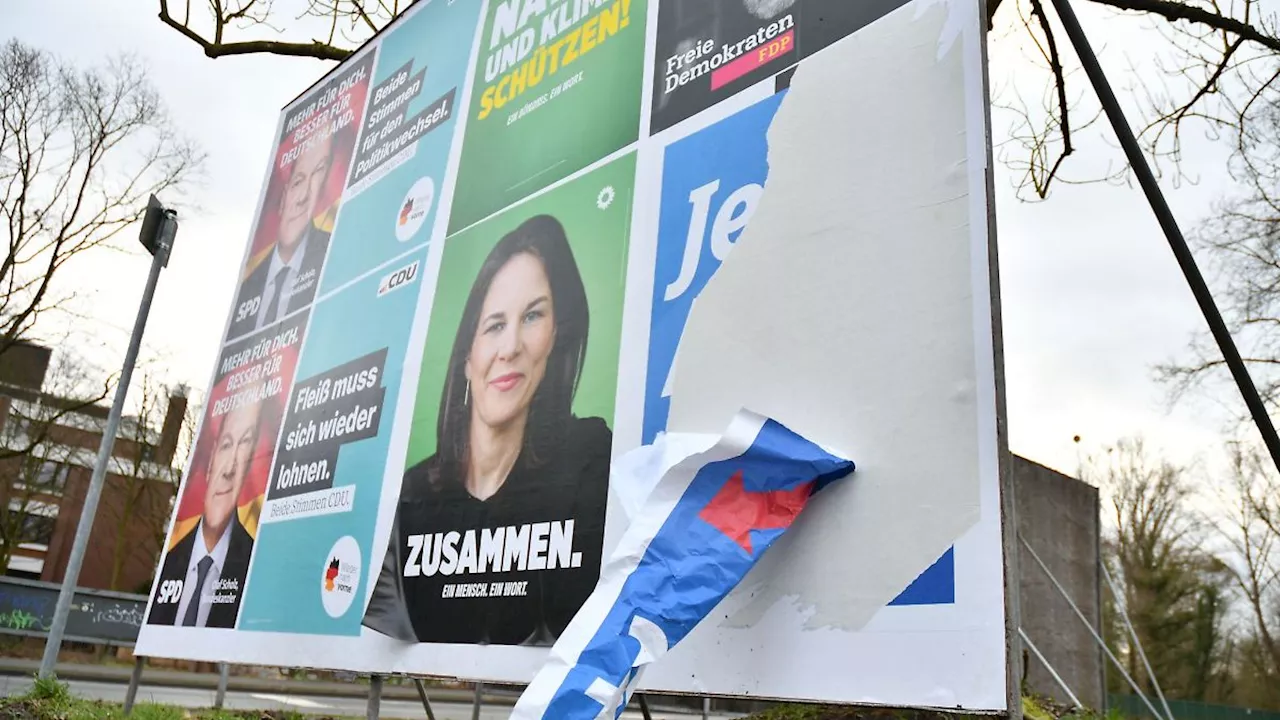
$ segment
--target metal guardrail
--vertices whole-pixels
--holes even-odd
[[[135,644],[145,617],[147,596],[81,588],[75,593],[66,627],[65,639],[78,642],[131,646]],[[47,637],[61,588],[59,584],[0,576],[0,633],[34,637]],[[131,710],[141,678],[145,658],[136,657],[125,704],[126,714]],[[376,717],[382,690],[380,676],[370,687],[370,717]],[[216,707],[221,707],[228,683],[228,665],[221,664]],[[427,712],[431,713],[427,692],[420,680],[414,679],[415,686]],[[481,684],[476,684],[475,708],[477,713],[482,704]],[[711,703],[706,699],[699,699],[704,719],[711,708]],[[519,693],[484,687],[484,696],[497,691],[514,697]],[[666,698],[676,705],[683,705],[681,699]],[[645,705],[643,695],[639,701]]]
[[[135,645],[144,618],[147,600],[146,596],[81,588],[77,590],[72,601],[64,638],[70,641],[128,646]],[[0,576],[0,633],[36,637],[46,637],[51,626],[60,589],[59,584]]]

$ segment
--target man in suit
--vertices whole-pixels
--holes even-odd
[[[304,147],[289,167],[278,206],[276,240],[269,254],[242,283],[237,299],[228,338],[237,338],[268,326],[288,314],[306,307],[314,299],[330,236],[313,223],[332,167],[334,149],[333,134],[322,138],[317,136],[309,146]]]
[[[148,622],[155,624],[230,628],[234,626],[241,600],[254,540],[240,522],[237,511],[239,497],[257,445],[261,412],[261,401],[232,409],[218,422],[206,474],[203,511],[198,525],[173,547],[166,556]]]

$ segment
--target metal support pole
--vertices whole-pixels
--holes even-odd
[[[219,680],[216,693],[214,709],[221,710],[224,706],[227,689],[229,681],[229,665],[226,663],[220,663],[219,670]]]
[[[1162,717],[1159,712],[1124,668],[1123,664],[1115,656],[1105,642],[1053,574],[1026,540],[1019,534],[1020,541],[1060,594],[1065,600],[1110,660],[1112,661],[1138,697],[1142,699],[1154,717],[1158,719]]]
[[[709,720],[709,716],[711,707],[711,702],[710,698],[704,697],[702,700],[702,720]]]
[[[1046,668],[1062,690],[1066,693],[1075,708],[1083,708],[1082,704],[1063,679],[1030,639],[1022,628],[1019,628],[1019,634],[1023,642],[1032,652],[1045,668]]]
[[[379,675],[371,675],[368,697],[367,712],[367,720],[378,720],[380,713],[380,704],[383,682],[383,678]]]
[[[1109,572],[1104,568],[1103,573],[1115,601],[1115,606],[1132,640],[1147,673],[1151,681],[1156,694],[1162,704],[1167,720],[1175,720],[1165,697],[1134,628],[1131,623],[1123,604],[1124,599],[1121,595]]]
[[[1122,109],[1068,0],[1052,0],[1066,32],[1093,86],[1132,168],[1160,225],[1251,414],[1278,469],[1280,469],[1280,439],[1265,406],[1257,390],[1168,204],[1127,121]]]
[[[425,686],[422,680],[418,678],[414,678],[414,682],[427,716],[428,720],[436,720]]]
[[[476,682],[475,685],[474,699],[472,713],[472,720],[479,720],[482,703],[483,682]]]
[[[643,719],[646,720],[652,720],[652,718],[644,695],[637,693],[636,696],[638,699]]]
[[[130,715],[135,702],[140,683],[142,671],[145,659],[140,656],[135,656],[135,662],[126,694],[123,711],[126,716]]]
[[[113,446],[115,441],[131,379],[161,268],[165,265],[176,229],[176,222],[171,215],[165,218],[165,227],[160,233],[158,250],[153,255],[149,274],[140,304],[111,409],[108,418],[83,506],[48,636],[38,677],[53,677],[71,605],[106,476]]]

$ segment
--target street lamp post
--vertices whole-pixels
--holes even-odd
[[[40,678],[53,677],[58,656],[80,572],[106,476],[127,393],[161,269],[166,266],[177,228],[176,211],[164,208],[153,195],[149,200],[139,240],[152,256],[152,262],[113,402],[107,421],[77,528],[39,671]]]

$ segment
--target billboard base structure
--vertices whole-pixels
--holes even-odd
[[[414,678],[414,684],[424,708],[428,720],[436,720],[434,712],[424,683],[420,678]]]
[[[983,22],[980,0],[703,0],[594,0],[575,2],[431,0],[415,4],[284,111],[189,465],[181,487],[139,643],[143,655],[527,684],[592,592],[657,477],[614,472],[617,462],[640,462],[662,435],[717,435],[746,406],[819,445],[867,455],[856,483],[833,486],[784,538],[767,493],[748,479],[725,485],[727,499],[765,497],[747,522],[724,517],[713,496],[687,527],[731,556],[775,543],[706,620],[677,630],[688,638],[649,670],[637,691],[1018,714],[1016,628],[1005,446]]]
[[[1106,581],[1106,585],[1111,593],[1115,603],[1115,607],[1142,662],[1148,678],[1152,681],[1153,689],[1163,708],[1166,720],[1174,720],[1172,712],[1154,671],[1128,614],[1125,599],[1112,578],[1110,573],[1104,566],[1101,573]]]
[[[136,700],[145,661],[144,657],[135,655],[134,664],[126,694],[123,711],[126,716],[130,715]]]
[[[124,715],[129,717],[136,702],[146,658],[142,656],[135,656],[134,665],[127,688],[123,708]],[[382,691],[384,679],[381,675],[371,675],[367,697],[366,716],[369,720],[377,720],[380,716]],[[215,696],[214,709],[220,709],[224,706],[229,678],[230,665],[220,662],[218,683]],[[437,720],[423,679],[414,677],[413,682],[428,720]],[[478,718],[482,704],[482,684],[477,682],[473,702],[473,718]],[[649,718],[648,710],[644,709],[645,719]]]
[[[214,708],[219,710],[223,707],[229,681],[230,666],[225,663],[220,663],[219,670],[219,678],[215,698]]]

